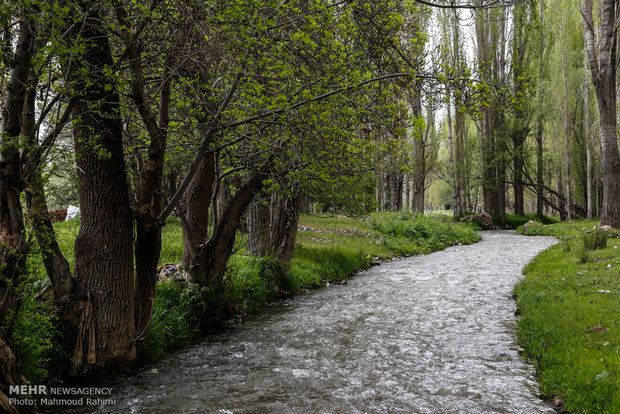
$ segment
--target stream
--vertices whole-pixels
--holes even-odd
[[[537,253],[555,243],[556,239],[545,237],[527,237],[504,231],[486,231],[478,244],[448,248],[444,251],[392,261],[359,273],[346,284],[321,289],[310,294],[276,302],[241,326],[211,336],[170,356],[160,363],[145,365],[136,373],[101,386],[111,387],[115,405],[82,408],[79,412],[121,413],[530,413],[555,412],[537,397],[538,387],[532,367],[519,357],[516,335],[515,303],[511,296],[523,268]]]

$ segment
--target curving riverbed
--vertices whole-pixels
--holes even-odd
[[[311,294],[275,303],[240,327],[206,338],[202,342],[172,355],[164,362],[144,367],[136,374],[110,384],[117,405],[97,408],[97,412],[110,413],[511,413],[541,413],[553,411],[537,398],[537,387],[531,367],[518,357],[515,333],[515,303],[511,297],[513,285],[521,278],[521,270],[534,255],[556,242],[553,238],[519,236],[513,232],[482,232],[483,241],[469,246],[456,246],[441,252],[394,261],[360,273],[346,285],[329,287]]]

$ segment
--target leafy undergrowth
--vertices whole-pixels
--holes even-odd
[[[360,270],[368,267],[382,258],[386,259],[399,256],[427,253],[455,244],[468,244],[479,240],[478,234],[468,224],[452,222],[448,215],[423,216],[408,212],[398,213],[378,213],[364,219],[355,219],[338,216],[326,218],[314,216],[302,216],[293,261],[287,272],[274,258],[257,258],[245,255],[243,249],[231,257],[222,288],[215,291],[166,280],[158,284],[151,323],[147,331],[141,356],[151,359],[159,359],[176,347],[189,341],[197,335],[198,315],[208,307],[216,308],[222,318],[256,312],[265,304],[284,295],[295,294],[331,283],[338,283]],[[49,283],[41,263],[33,254],[29,264],[31,271],[25,290],[26,299],[18,316],[14,337],[18,350],[22,370],[33,383],[53,382],[58,376],[67,358],[59,344],[57,321],[52,313],[51,298],[35,300],[35,295]],[[182,231],[177,220],[169,219],[163,230],[160,264],[181,262],[183,250]],[[79,220],[66,223],[55,223],[59,244],[72,266],[73,260],[73,244],[79,230]],[[32,329],[35,323],[40,329]]]
[[[536,222],[545,225],[553,224],[559,222],[558,220],[545,215],[539,216],[534,213],[527,213],[523,215],[508,214],[507,212],[503,220],[499,217],[494,217],[494,220],[498,226],[503,227],[509,227],[515,229],[530,221]]]
[[[479,236],[469,225],[452,222],[449,216],[437,214],[424,216],[411,212],[404,211],[397,213],[376,213],[363,220],[340,217],[326,218],[311,216],[303,216],[300,220],[300,229],[298,241],[289,276],[293,280],[292,284],[301,288],[318,286],[328,281],[341,281],[358,270],[369,266],[381,258],[429,253],[456,244],[469,244],[478,240]]]
[[[563,241],[538,255],[524,270],[525,278],[516,286],[515,291],[520,317],[518,328],[519,341],[527,356],[533,360],[538,370],[542,394],[545,399],[560,398],[565,401],[564,409],[571,413],[620,413],[620,235],[617,231],[605,232],[594,228],[598,223],[594,221],[577,221],[550,225],[527,225],[525,234],[539,234],[556,236]]]

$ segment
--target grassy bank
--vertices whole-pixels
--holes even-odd
[[[617,231],[606,234],[593,229],[599,223],[591,220],[549,225],[529,224],[526,228],[526,234],[555,236],[563,241],[538,255],[524,270],[525,278],[515,289],[520,316],[518,328],[519,341],[527,356],[533,360],[538,371],[543,397],[549,400],[564,401],[564,409],[571,413],[620,413],[620,235]]]
[[[296,294],[332,283],[340,283],[359,270],[366,268],[381,260],[399,256],[428,253],[457,243],[468,244],[477,241],[479,237],[469,225],[452,222],[449,216],[443,215],[422,216],[408,212],[374,214],[364,219],[355,219],[338,216],[330,217],[302,216],[293,260],[287,272],[272,258],[256,258],[244,254],[243,235],[240,234],[238,252],[231,258],[222,288],[217,291],[188,287],[170,280],[159,283],[154,305],[153,317],[147,333],[143,349],[143,358],[158,359],[180,344],[186,343],[198,334],[197,326],[198,314],[211,306],[224,318],[253,313],[267,303],[285,295]],[[42,264],[37,258],[29,262],[29,277],[23,286],[23,305],[17,320],[13,340],[17,347],[22,371],[30,382],[40,384],[53,382],[61,376],[68,357],[62,350],[57,320],[52,311],[49,295],[41,295],[41,291],[48,283]],[[163,230],[161,263],[180,263],[182,256],[182,233],[179,223],[170,218]],[[56,223],[55,227],[61,248],[71,263],[73,262],[73,244],[79,229],[79,221]]]

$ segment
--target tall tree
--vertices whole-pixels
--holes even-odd
[[[77,327],[73,366],[75,373],[82,373],[101,368],[127,368],[136,362],[134,306],[133,233],[132,214],[129,201],[124,154],[119,92],[112,68],[113,62],[108,35],[102,25],[105,11],[99,3],[79,2],[83,18],[82,25],[73,25],[70,39],[83,45],[85,53],[70,62],[69,71],[73,88],[82,92],[74,108],[74,145],[76,153],[77,174],[80,179],[79,193],[81,209],[81,226],[75,242],[75,259],[74,270],[78,282],[85,290],[76,298],[79,302],[80,323]]]
[[[9,343],[14,314],[19,308],[20,301],[17,289],[25,270],[27,248],[20,194],[24,187],[21,171],[19,152],[22,120],[28,88],[28,83],[35,47],[34,23],[29,19],[27,10],[23,10],[19,20],[19,32],[13,56],[13,67],[7,87],[2,110],[2,120],[0,134],[0,357],[0,407],[7,412],[17,412],[16,408],[11,406],[7,397],[9,385],[19,384],[22,382],[17,370],[17,361]]]
[[[585,36],[586,52],[592,80],[595,88],[597,97],[601,132],[601,164],[603,179],[603,198],[601,208],[601,224],[620,229],[620,155],[618,151],[618,143],[616,127],[616,58],[618,19],[618,3],[614,0],[601,0],[600,5],[600,23],[598,29],[598,46],[596,42],[596,30],[593,15],[593,0],[585,0],[583,15],[585,22]]]

